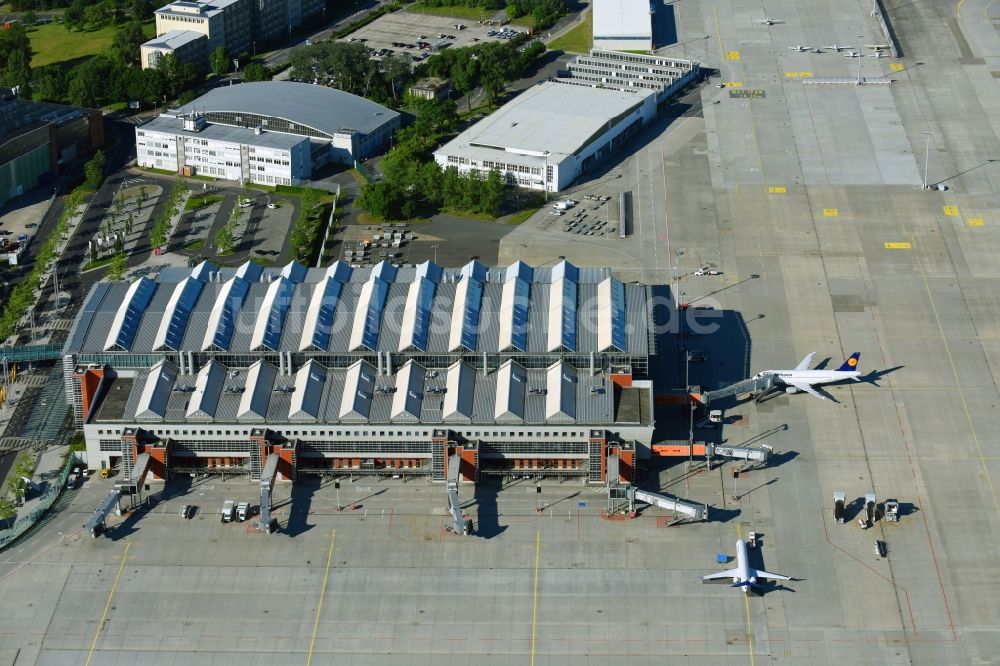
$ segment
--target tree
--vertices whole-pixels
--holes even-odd
[[[19,49],[9,51],[6,61],[4,75],[4,82],[8,87],[18,87],[18,96],[23,99],[31,99],[32,96],[30,58],[25,52]]]
[[[487,213],[492,216],[496,217],[500,214],[506,191],[506,185],[498,170],[493,169],[489,171],[480,189],[480,210]]]
[[[387,81],[394,101],[398,100],[397,93],[398,88],[402,86],[411,73],[410,61],[408,57],[400,55],[401,56],[392,56],[382,60],[380,66],[380,71]]]
[[[227,221],[220,229],[215,236],[214,241],[219,251],[219,255],[225,255],[232,254],[235,248],[235,235],[236,227],[239,215],[239,209],[234,207]]]
[[[63,70],[59,65],[50,65],[34,69],[33,74],[33,92],[43,100],[50,101],[58,101],[62,100],[67,96],[66,83]]]
[[[68,84],[67,94],[72,105],[94,108],[98,106],[99,94],[106,90],[108,82],[111,78],[112,64],[105,56],[97,55],[72,68],[67,76]]]
[[[72,4],[63,12],[63,23],[68,31],[78,30],[83,31],[85,24],[85,13],[86,4],[85,0],[73,0]]]
[[[85,177],[87,185],[93,190],[97,190],[103,182],[104,178],[105,157],[102,150],[98,150],[90,160],[85,165]]]
[[[133,230],[134,220],[133,213],[129,212],[125,221],[125,233],[130,235]]]
[[[366,210],[374,216],[384,219],[393,219],[399,203],[399,194],[389,182],[382,181],[374,183],[366,184],[357,200],[357,204]]]
[[[113,201],[114,214],[116,219],[122,216],[124,210],[125,204],[125,197],[123,192],[119,190]]]
[[[110,281],[120,281],[124,279],[127,271],[127,255],[122,251],[118,251],[110,259],[106,276],[106,279]]]
[[[223,46],[218,46],[210,55],[210,68],[214,75],[221,76],[229,72],[229,59]]]
[[[263,64],[252,62],[245,66],[243,78],[244,82],[254,82],[271,80],[272,76],[268,69]]]
[[[103,0],[97,3],[86,6],[83,11],[85,28],[92,30],[98,30],[110,24],[113,13],[113,8],[110,3]]]
[[[30,26],[35,24],[37,20],[36,13],[30,9],[22,15],[22,22],[26,25]]]
[[[133,20],[126,24],[118,30],[112,43],[112,47],[120,63],[126,66],[136,66],[140,64],[140,45],[147,41],[139,20]]]
[[[16,517],[17,513],[15,503],[5,497],[0,498],[0,521],[7,521]]]

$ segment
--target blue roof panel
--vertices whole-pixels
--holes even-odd
[[[378,277],[374,281],[371,300],[365,316],[365,325],[362,340],[363,345],[370,350],[376,350],[382,316],[389,289],[389,284]]]
[[[515,289],[512,319],[512,346],[523,352],[527,350],[528,321],[528,312],[530,297],[530,284],[521,278],[515,278]]]
[[[576,351],[577,343],[577,331],[576,327],[577,317],[577,286],[576,282],[568,278],[563,280],[562,325],[562,335],[561,342],[564,348],[570,351]]]
[[[462,323],[461,344],[470,351],[475,351],[477,346],[483,288],[482,282],[470,277],[466,278],[469,285],[467,290]]]
[[[235,327],[235,321],[238,313],[249,290],[250,283],[241,278],[235,277],[227,298],[224,304],[222,314],[213,337],[213,345],[222,350],[228,350]]]
[[[165,344],[170,350],[180,351],[183,339],[191,313],[205,284],[194,277],[185,281],[175,309],[171,318],[166,335]]]
[[[412,346],[421,351],[426,351],[427,347],[428,333],[428,329],[431,317],[431,305],[435,291],[435,283],[425,278],[420,278],[420,284],[417,299]]]
[[[263,345],[274,352],[279,350],[284,320],[291,301],[295,285],[293,281],[285,277],[281,277],[278,281],[277,293],[270,309],[265,327],[263,339]]]
[[[626,316],[625,293],[623,284],[619,280],[612,279],[611,286],[611,321],[612,343],[617,350],[624,351],[627,349],[626,344]]]
[[[335,279],[326,279],[325,286],[319,310],[317,314],[317,320],[311,342],[317,348],[324,351],[328,349],[333,326],[335,312],[338,304],[343,283]]]

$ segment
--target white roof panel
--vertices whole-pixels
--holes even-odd
[[[376,370],[371,364],[363,360],[358,360],[349,367],[346,374],[339,413],[339,418],[343,420],[354,420],[363,421],[368,419],[375,387]]]
[[[593,7],[593,33],[596,38],[641,38],[652,39],[651,0],[594,0]]]
[[[475,380],[476,371],[473,367],[462,361],[457,361],[447,370],[446,390],[442,406],[442,420],[447,421],[452,420],[471,421],[473,413]]]
[[[393,398],[390,418],[394,421],[418,421],[420,417],[424,389],[425,369],[411,359],[405,363],[396,374],[395,392]]]
[[[295,286],[294,282],[283,275],[269,285],[258,313],[250,344],[251,350],[258,350],[264,348],[274,351],[279,351],[282,330],[286,314],[291,301]]]
[[[203,418],[214,419],[227,374],[227,368],[213,359],[200,370],[197,376],[194,392],[190,396],[186,413],[187,418]]]
[[[322,401],[327,375],[327,369],[316,361],[310,360],[297,372],[289,410],[289,419],[306,419],[315,420],[319,419]]]
[[[169,300],[160,323],[153,345],[153,350],[159,350],[165,347],[175,351],[179,351],[190,316],[204,285],[203,282],[193,277],[189,277],[176,285]]]
[[[134,339],[143,315],[157,287],[157,283],[144,276],[131,284],[125,296],[116,313],[104,347],[104,352],[117,347],[128,352]]]
[[[435,283],[428,279],[421,277],[409,285],[403,314],[397,351],[403,352],[411,347],[421,351],[426,351],[431,312],[431,306],[435,291]]]
[[[141,395],[136,410],[136,420],[162,420],[166,413],[167,406],[173,387],[178,375],[177,368],[172,364],[162,360],[150,368],[146,376]]]
[[[248,370],[245,385],[245,389],[241,397],[237,418],[243,420],[258,420],[263,421],[266,417],[272,389],[277,373],[277,369],[262,359],[254,363]]]
[[[524,419],[525,398],[528,394],[527,387],[527,370],[512,360],[508,360],[500,366],[497,372],[494,418],[499,422],[520,421]]]
[[[545,420],[553,420],[564,419],[568,421],[575,421],[577,412],[576,408],[578,373],[573,367],[563,362],[556,362],[546,370]]]
[[[547,81],[533,86],[519,95],[436,151],[435,155],[462,155],[480,148],[496,151],[497,159],[506,159],[503,151],[511,149],[532,156],[538,168],[543,168],[545,151],[549,151],[548,164],[556,164],[575,153],[597,134],[606,129],[609,122],[642,104],[644,97],[634,93]]]

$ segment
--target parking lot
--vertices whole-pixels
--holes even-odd
[[[525,28],[502,27],[495,23],[489,24],[471,20],[399,11],[384,16],[346,37],[346,41],[363,41],[373,57],[385,57],[395,55],[406,55],[416,62],[426,59],[432,53],[450,47],[463,47],[490,41],[500,41],[512,37],[517,30],[523,32]],[[485,11],[483,20],[492,21],[490,13]]]

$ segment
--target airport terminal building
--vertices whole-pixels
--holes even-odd
[[[621,478],[629,478],[637,459],[651,455],[653,390],[647,375],[651,333],[648,287],[615,279],[609,269],[578,268],[566,262],[536,269],[522,263],[492,269],[474,261],[458,269],[444,269],[432,263],[398,268],[384,262],[370,268],[351,268],[340,261],[325,269],[307,269],[296,263],[275,270],[248,263],[234,270],[204,263],[193,269],[167,268],[155,279],[97,283],[84,302],[63,352],[67,398],[86,437],[89,466],[130,468],[141,453],[151,454],[153,476],[210,471],[260,478],[262,460],[273,454],[281,455],[283,477],[293,479],[305,474],[413,474],[444,481],[446,457],[461,455],[463,479],[519,472],[606,481],[608,455],[616,454]]]
[[[216,88],[185,106],[169,111],[136,128],[137,162],[141,166],[168,170],[187,175],[198,175],[269,185],[293,185],[309,179],[314,170],[330,162],[349,164],[381,151],[400,124],[401,114],[373,102],[337,89],[292,82],[256,82]]]

